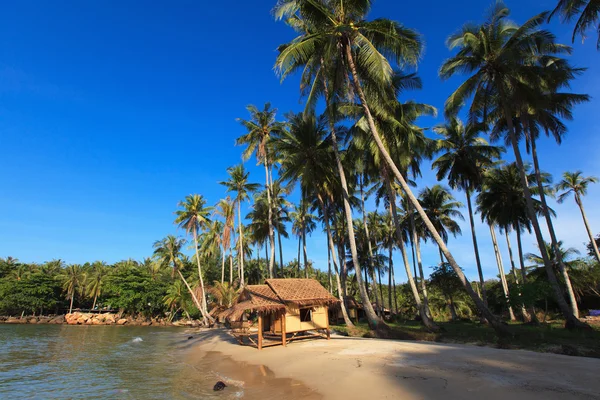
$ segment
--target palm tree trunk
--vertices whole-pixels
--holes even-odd
[[[303,228],[302,236],[303,244],[303,259],[304,263],[305,277],[308,278],[309,276],[308,265],[307,258],[306,239],[306,230],[307,229]]]
[[[301,250],[302,237],[300,234],[298,237],[298,249],[297,266],[297,270],[296,277],[300,277],[300,268],[301,262],[300,264]]]
[[[265,183],[266,181],[266,186],[268,206],[268,214],[269,234],[270,248],[269,271],[269,276],[271,279],[274,278],[275,249],[275,244],[273,222],[273,216],[271,198],[271,188],[269,176],[269,171],[267,158],[265,155],[264,164],[266,176]]]
[[[479,252],[475,229],[474,218],[471,201],[471,196],[469,188],[466,188],[466,193],[467,201],[470,223],[473,244],[480,283],[483,289],[482,290],[483,303],[487,306],[487,295],[484,284],[485,282],[482,269]]]
[[[95,308],[95,307],[98,295],[96,294],[95,293],[94,297],[92,309],[93,311]]]
[[[508,229],[505,229],[505,235],[508,249],[509,253],[509,257],[511,264],[511,268],[516,287],[519,288],[519,280],[514,260],[513,255],[511,243]],[[530,319],[529,315],[523,303],[521,303],[521,313],[523,322],[528,322]],[[518,292],[518,297],[521,298],[522,294],[520,290]]]
[[[564,298],[558,281],[546,252],[545,244],[533,205],[531,194],[528,184],[523,161],[521,156],[509,106],[504,99],[502,106],[504,110],[504,116],[507,124],[509,135],[516,161],[520,174],[521,184],[523,188],[529,217],[532,224],[549,281],[554,291],[555,298],[560,309],[565,318],[567,328],[589,328],[589,326],[578,319],[572,312]],[[500,85],[499,98],[505,99],[504,91]]]
[[[500,253],[496,235],[494,227],[491,225],[489,225],[492,240],[499,274],[500,278],[506,305],[508,309],[511,322],[516,320],[509,298],[509,291],[504,270],[502,258]]]
[[[407,211],[409,215],[410,228],[411,230],[410,239],[412,258],[413,268],[415,277],[418,275],[417,270],[416,254],[415,249],[415,244],[413,238],[416,237],[416,230],[414,218],[414,214],[412,208],[411,202],[408,202],[407,207]]]
[[[201,305],[202,307],[201,312],[204,318],[210,322],[214,322],[214,318],[208,313],[205,288],[203,279],[201,266],[199,253],[198,249],[198,245],[197,232],[195,227],[193,230],[193,237],[195,245],[195,251],[196,257],[199,276],[199,280],[202,293]]]
[[[331,267],[331,252],[332,250],[328,240],[328,280],[329,284],[328,288],[330,293],[331,294],[333,290]]]
[[[390,245],[389,250],[389,264],[388,269],[389,267],[388,278],[388,301],[390,312],[392,312],[393,308],[392,297],[392,293],[393,271],[392,250],[392,248]]]
[[[69,314],[73,313],[72,312],[73,306],[74,295],[74,291],[72,294],[71,292],[71,298],[70,303]]]
[[[238,200],[238,229],[239,241],[238,256],[240,265],[238,266],[240,285],[241,289],[245,286],[244,273],[244,267],[243,234],[242,224],[241,211],[241,201]],[[274,247],[273,250],[274,252]]]
[[[360,266],[358,262],[358,258],[352,216],[352,209],[351,209],[346,178],[339,152],[337,137],[335,131],[334,119],[330,117],[329,120],[332,145],[342,188],[343,202],[346,219],[350,249],[353,262],[356,272],[356,277],[359,291],[365,313],[369,326],[374,330],[382,329],[385,330],[389,328],[376,314],[370,301],[363,280]],[[327,81],[324,86],[326,102],[329,107],[330,104]]]
[[[222,269],[221,280],[221,284],[224,284],[225,268],[226,250],[224,246],[222,246]]]
[[[380,296],[379,297],[381,300],[381,315],[382,319],[385,315],[385,312],[384,297],[382,284],[381,279],[381,271],[379,268],[377,271],[378,282],[379,288],[379,292]],[[389,308],[391,309],[391,305]]]
[[[580,209],[586,230],[590,239],[590,241],[596,257],[600,263],[600,253],[597,245],[595,240],[586,215],[584,209],[581,198],[579,193],[575,193],[575,198],[576,202]]]
[[[389,211],[395,227],[396,240],[399,248],[401,251],[407,277],[421,320],[424,326],[431,331],[437,331],[440,329],[429,316],[427,310],[425,303],[422,303],[416,284],[412,275],[410,265],[404,244],[400,223],[398,219],[396,204],[396,196],[391,187],[391,184],[388,176],[384,172],[383,177],[384,177],[389,199]]]
[[[423,302],[426,313],[431,319],[431,312],[429,306],[429,302],[428,295],[425,278],[423,270],[421,253],[420,244],[420,238],[416,236],[416,231],[413,231],[413,241],[415,244],[415,250],[417,258],[418,269],[419,273],[421,289],[423,296]]]
[[[284,266],[283,261],[282,250],[281,235],[279,231],[278,232],[278,242],[279,248],[280,266],[280,272],[282,279],[284,276]]]
[[[521,277],[523,285],[525,285],[527,280],[526,271],[524,261],[523,251],[521,237],[521,229],[520,224],[517,223],[516,230],[517,241],[518,249],[518,254],[520,265]],[[526,322],[530,322],[537,325],[539,321],[537,317],[535,307],[531,304],[527,313],[528,314],[523,316],[527,319]]]
[[[449,263],[452,267],[464,287],[478,308],[494,328],[499,335],[511,335],[510,330],[495,316],[491,312],[485,305],[482,300],[475,292],[466,278],[460,267],[448,249],[437,231],[434,227],[404,178],[393,161],[382,142],[362,89],[349,43],[345,43],[345,49],[348,62],[352,75],[355,87],[366,117],[371,133],[383,159],[392,171],[395,177],[421,217],[433,238],[441,249]]]
[[[361,173],[359,177],[359,181],[361,200],[361,207],[363,222],[365,229],[365,233],[367,242],[368,252],[368,256],[370,268],[373,275],[372,279],[374,288],[376,286],[375,269],[373,259],[373,253],[370,238],[365,207],[364,190],[364,177]],[[383,296],[380,297],[381,303],[377,299],[376,287],[374,290],[375,294],[375,300],[378,306],[379,310],[379,315],[383,317]]]
[[[535,172],[540,199],[542,203],[542,209],[547,224],[551,239],[551,243],[555,256],[555,261],[557,262],[559,270],[565,282],[566,286],[572,313],[577,318],[579,318],[579,311],[575,295],[568,272],[561,257],[558,257],[560,253],[556,236],[548,206],[546,200],[537,154],[536,142],[532,135],[530,135],[530,141]]]
[[[329,218],[326,206],[320,194],[319,193],[318,198],[321,207],[326,228],[326,231],[328,239],[328,246],[331,251],[332,258],[334,266],[336,281],[338,292],[338,297],[340,300],[340,306],[345,324],[349,327],[354,327],[354,325],[350,319],[348,315],[346,306],[345,301],[345,293],[342,288],[338,266],[334,249],[334,245],[330,227],[329,222]]]
[[[191,295],[194,302],[199,311],[202,313],[202,305],[200,301],[197,298],[195,294],[179,269],[177,269],[177,273],[178,272],[180,277],[186,286],[188,290]]]

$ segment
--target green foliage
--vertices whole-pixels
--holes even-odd
[[[107,280],[105,291],[103,298],[103,304],[113,309],[120,309],[129,314],[142,314],[146,316],[161,314],[166,310],[163,300],[168,286],[166,283],[159,281],[154,281],[148,274],[141,270],[137,269],[133,269],[126,271],[119,271],[111,275]]]
[[[33,313],[54,313],[59,306],[64,306],[61,284],[55,277],[49,276],[40,272],[36,272],[23,279],[17,280],[10,277],[6,277],[0,280],[0,314],[5,315],[15,315],[20,314],[24,311],[26,314]]]

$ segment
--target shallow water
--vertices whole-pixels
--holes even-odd
[[[191,362],[189,355],[193,341],[188,341],[187,337],[194,334],[187,331],[171,328],[97,326],[34,325],[0,325],[0,398],[23,399],[192,399],[218,398],[223,399],[246,398],[276,398],[283,394],[288,398],[315,398],[308,389],[296,382],[275,378],[273,373],[263,367],[238,364],[216,353],[205,354]],[[219,380],[226,380],[228,387],[221,392],[213,392],[212,387]]]

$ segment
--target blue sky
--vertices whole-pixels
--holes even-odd
[[[114,1],[92,2],[68,1],[24,1],[4,3],[0,23],[0,146],[3,154],[0,175],[0,256],[13,256],[30,263],[60,258],[72,264],[100,259],[112,262],[131,257],[138,260],[152,253],[152,242],[176,231],[172,221],[177,202],[190,193],[201,193],[213,204],[226,194],[218,182],[226,178],[226,168],[240,161],[241,149],[233,143],[244,130],[234,119],[247,116],[246,104],[262,105],[269,100],[282,113],[301,110],[297,78],[280,84],[272,69],[278,45],[291,39],[294,33],[269,15],[275,1],[211,2],[210,7],[197,1],[170,2]],[[459,79],[442,82],[436,77],[439,66],[450,53],[444,45],[445,38],[467,21],[479,21],[491,3],[479,0],[412,2],[377,0],[370,17],[389,17],[423,33],[427,48],[418,69],[425,89],[405,96],[442,108],[445,99],[457,86]],[[561,147],[544,138],[539,145],[542,168],[558,177],[563,171],[581,169],[587,174],[600,175],[600,125],[597,115],[600,94],[599,53],[595,49],[595,37],[583,44],[576,42],[572,63],[589,69],[573,86],[573,91],[592,95],[592,102],[578,107],[568,135]],[[586,236],[578,209],[571,200],[563,205],[552,204],[557,212],[556,226],[559,238],[582,251]],[[468,224],[463,223],[463,236],[449,241],[450,248],[470,278],[476,277]],[[556,1],[509,1],[514,20],[521,22],[537,13],[551,8]],[[489,278],[497,274],[487,227],[477,224],[485,273]],[[316,232],[308,241],[309,256],[321,269],[327,266],[325,235]],[[600,233],[600,185],[591,188],[585,202],[592,227]],[[563,42],[570,42],[570,27],[553,23],[549,26]],[[434,265],[439,258],[433,245],[423,247],[425,265]],[[255,182],[263,183],[264,175],[251,159],[246,164]],[[285,261],[296,257],[296,241],[287,241],[284,246]],[[428,164],[418,188],[436,183]],[[524,237],[526,252],[535,250],[533,237]],[[426,127],[441,123],[442,116],[421,121]],[[405,280],[402,270],[396,271],[397,280]],[[456,193],[457,198],[464,202],[464,194]]]

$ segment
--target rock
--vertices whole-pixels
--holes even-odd
[[[49,320],[51,321],[47,322],[50,324],[61,324],[65,323],[65,316],[63,315],[59,315],[61,316],[57,316]]]
[[[27,319],[27,323],[32,324],[36,324],[38,323],[38,319],[36,317],[32,317],[32,318]]]
[[[151,322],[146,321],[144,322],[143,322],[139,325],[144,326],[150,326],[151,324]]]
[[[219,381],[214,385],[213,390],[216,391],[220,391],[224,389],[227,385],[223,382],[221,381]]]
[[[124,318],[119,319],[116,323],[118,325],[124,325],[128,323],[128,320]]]
[[[40,317],[38,320],[38,324],[45,324],[50,323],[48,322],[52,319],[49,317]]]
[[[19,324],[25,322],[15,317],[9,317],[5,322],[5,323],[10,324]]]
[[[104,321],[106,324],[114,324],[116,321],[116,316],[113,314],[105,314],[104,317],[105,318]]]

